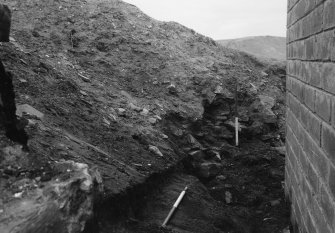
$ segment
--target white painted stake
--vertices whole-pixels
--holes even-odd
[[[240,145],[239,144],[239,134],[238,136],[239,126],[238,117],[235,117],[235,134],[236,146]]]
[[[165,219],[162,225],[162,227],[166,227],[166,225],[172,216],[174,212],[177,208],[182,200],[188,188],[187,185],[184,190],[181,193],[171,209],[168,215]]]

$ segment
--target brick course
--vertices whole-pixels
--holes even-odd
[[[286,149],[287,153],[285,173],[285,185],[286,193],[292,204],[291,217],[296,232],[322,233],[335,232],[335,0],[288,0],[287,31],[287,111]]]

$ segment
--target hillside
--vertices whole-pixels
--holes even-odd
[[[283,67],[264,65],[250,56],[221,46],[215,41],[177,23],[168,23],[155,20],[144,14],[136,7],[117,0],[44,0],[26,1],[15,0],[7,2],[13,14],[11,42],[1,44],[0,55],[6,69],[13,74],[18,108],[23,109],[20,115],[28,120],[29,152],[24,151],[4,136],[3,129],[0,134],[0,228],[5,232],[50,232],[55,233],[102,232],[209,232],[250,232],[261,228],[265,232],[281,232],[288,222],[282,187],[284,160],[277,149],[283,146],[284,116],[285,71]],[[178,221],[172,221],[171,228],[165,229],[159,228],[175,197],[187,185],[191,185]],[[234,91],[238,82],[238,113],[241,119],[241,140],[244,144],[240,147],[233,147]],[[281,200],[274,207],[268,208],[270,201]],[[228,192],[233,195],[226,204],[224,195]],[[273,216],[274,221],[264,223],[263,218]]]
[[[266,59],[273,59],[277,60],[282,61],[286,59],[286,37],[262,36],[257,36],[255,37],[249,37],[234,39],[224,40],[220,40],[217,42],[226,47],[242,51],[261,58]]]

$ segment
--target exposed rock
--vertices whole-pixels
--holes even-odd
[[[184,133],[182,129],[174,128],[172,132],[175,136],[179,137],[183,135]]]
[[[177,94],[177,89],[175,85],[176,84],[171,84],[167,87],[169,92],[169,93],[175,95]]]
[[[281,146],[283,147],[274,147],[274,149],[278,151],[280,155],[281,155],[285,156],[286,154],[286,150],[285,146]]]
[[[210,157],[208,158],[212,158],[219,162],[221,161],[221,157],[220,153],[216,150],[212,149],[208,150],[207,149],[206,154]]]
[[[87,92],[86,92],[82,90],[79,91],[82,95],[87,96],[88,95]]]
[[[268,75],[266,72],[262,71],[261,74],[262,77],[267,77]]]
[[[199,176],[204,177],[202,178],[207,178],[216,176],[220,171],[222,167],[222,165],[218,163],[214,162],[204,162],[199,165],[198,172]]]
[[[147,120],[152,124],[156,124],[157,123],[157,119],[156,118],[152,118],[152,117]]]
[[[198,149],[202,148],[202,146],[190,133],[189,135],[188,133],[187,138],[188,143],[192,145],[192,149]]]
[[[129,103],[129,105],[130,109],[138,112],[142,111],[142,108],[139,107],[132,103]]]
[[[220,175],[215,178],[219,181],[223,181],[227,179],[227,177],[223,175]]]
[[[16,114],[21,117],[22,117],[23,113],[26,113],[39,119],[42,119],[44,116],[45,115],[41,112],[37,110],[31,106],[27,104],[22,104],[24,105],[18,105],[17,107]]]
[[[149,110],[145,108],[144,107],[140,114],[143,116],[147,116],[149,114]]]
[[[189,152],[190,157],[194,160],[199,162],[204,161],[204,160],[206,156],[206,154],[201,150],[195,150],[197,151],[193,151]]]
[[[217,86],[214,92],[216,94],[221,95],[225,98],[229,99],[233,99],[234,97],[234,95],[227,89],[221,86]]]
[[[227,204],[233,203],[232,202],[232,194],[228,191],[226,191],[225,194],[225,200]]]
[[[33,188],[35,180],[26,179],[22,191],[15,193],[16,199],[7,199],[7,201],[3,201],[3,211],[0,215],[0,228],[2,233],[43,232],[72,233],[78,233],[83,231],[87,220],[91,218],[93,214],[93,191],[95,182],[98,184],[102,182],[100,174],[96,171],[89,169],[87,165],[70,161],[65,161],[55,164],[55,169],[61,174],[59,178],[43,184],[43,188],[37,187]]]
[[[275,102],[274,98],[267,96],[263,95],[259,95],[257,100],[255,100],[251,107],[253,112],[256,114],[253,114],[254,118],[259,118],[262,122],[267,123],[276,123],[277,121],[277,116],[273,113],[272,109],[275,103]]]
[[[149,151],[150,151],[159,156],[162,157],[164,156],[160,150],[155,146],[151,145],[149,145]]]
[[[118,108],[118,114],[121,116],[125,116],[126,110],[122,108]]]

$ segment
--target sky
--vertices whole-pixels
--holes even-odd
[[[137,6],[145,13],[158,20],[165,21],[175,21],[195,30],[197,32],[210,37],[216,40],[238,38],[250,36],[262,36],[266,35],[277,36],[286,36],[286,18],[287,0],[123,0]]]

